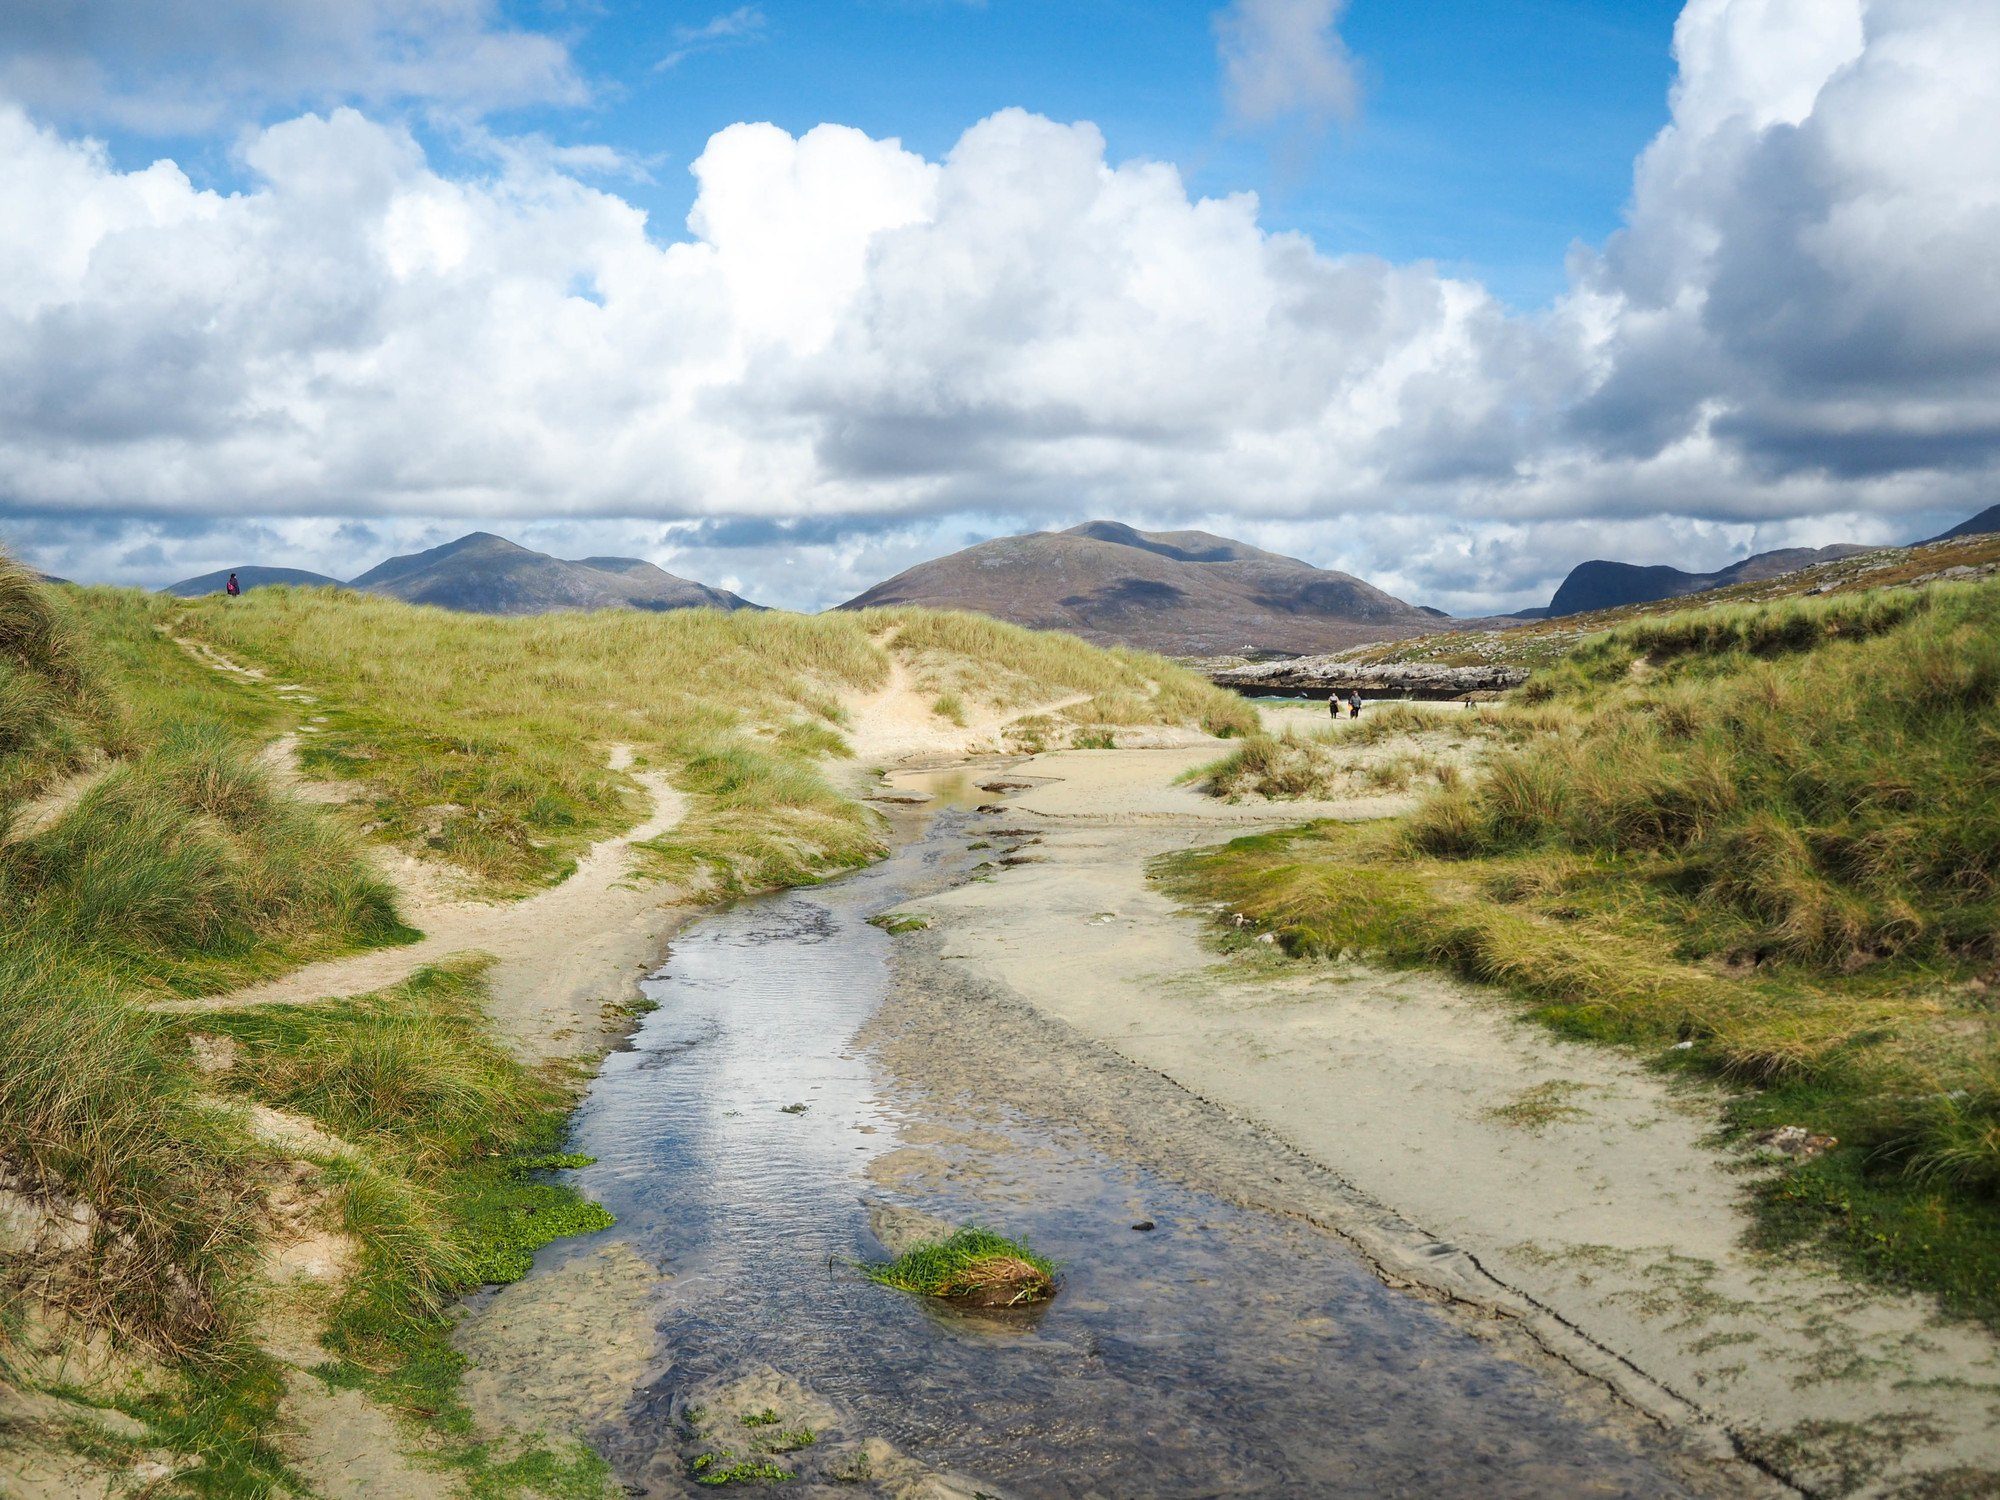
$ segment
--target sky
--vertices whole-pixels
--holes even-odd
[[[1466,614],[1543,602],[1574,563],[1595,556],[1709,569],[1770,546],[1911,540],[1994,503],[2000,425],[2000,9],[1983,0],[1437,0],[1420,7],[1383,0],[770,0],[744,5],[585,0],[0,0],[0,545],[62,577],[149,585],[252,561],[352,576],[382,558],[483,528],[565,556],[629,553],[774,605],[820,609],[916,562],[985,537],[1110,517],[1149,527],[1203,527],[1358,574],[1406,598]]]

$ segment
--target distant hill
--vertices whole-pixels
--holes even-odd
[[[1040,532],[991,540],[911,568],[839,606],[843,610],[901,603],[975,611],[1031,627],[1064,630],[1098,644],[1127,644],[1178,656],[1209,656],[1244,652],[1315,652],[1435,630],[1440,613],[1406,603],[1352,576],[1200,531],[1146,532],[1101,519],[1058,532]]]
[[[2000,504],[1995,504],[1948,530],[1917,545],[1950,540],[1965,536],[2000,532]]]
[[[568,609],[585,610],[625,607],[659,611],[703,606],[727,611],[762,608],[734,594],[672,575],[642,559],[601,557],[570,561],[537,552],[492,534],[476,532],[427,551],[390,558],[352,580],[349,586],[415,603],[468,612],[516,615]]]
[[[323,585],[337,585],[339,580],[310,571],[290,568],[243,565],[233,570],[238,575],[239,585],[245,590],[260,586],[283,584],[302,586]],[[194,597],[223,591],[231,570],[225,569],[167,585],[161,592],[180,597]]]
[[[1691,573],[1667,565],[1643,566],[1607,560],[1593,560],[1575,566],[1555,593],[1544,616],[1556,617],[1680,597],[1740,583],[1758,581],[1872,549],[1848,544],[1837,544],[1816,549],[1802,548],[1780,549],[1750,556],[1726,568],[1708,573]]]

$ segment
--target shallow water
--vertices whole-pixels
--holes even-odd
[[[576,1120],[575,1147],[599,1158],[577,1184],[618,1215],[617,1235],[672,1272],[659,1309],[671,1366],[599,1440],[636,1493],[695,1493],[681,1418],[688,1390],[759,1364],[788,1373],[842,1413],[831,1439],[867,1433],[932,1466],[973,1477],[983,1492],[1020,1495],[1670,1495],[1686,1493],[1661,1465],[1588,1422],[1537,1378],[1430,1304],[1385,1287],[1335,1239],[1304,1223],[1242,1209],[1095,1150],[1055,1123],[1012,1115],[969,1131],[950,1109],[888,1079],[854,1040],[888,990],[890,938],[865,919],[960,874],[983,856],[966,850],[968,813],[948,804],[925,835],[880,865],[825,887],[744,902],[689,927],[647,992],[659,1003],[625,1050],[609,1057]],[[894,1204],[1011,1231],[1063,1263],[1064,1290],[1038,1317],[1006,1321],[960,1316],[860,1279],[850,1263],[883,1255],[869,1228],[869,1205]],[[545,1263],[603,1241],[545,1251]],[[982,795],[961,783],[953,804]]]

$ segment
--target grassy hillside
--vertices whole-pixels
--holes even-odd
[[[825,616],[707,612],[562,614],[519,619],[474,618],[329,590],[266,589],[240,599],[158,606],[162,624],[317,694],[323,720],[301,749],[306,770],[368,787],[378,834],[476,873],[502,891],[559,880],[588,842],[635,820],[630,779],[605,767],[608,747],[626,743],[697,799],[695,812],[657,853],[661,870],[712,869],[748,886],[857,863],[877,848],[865,813],[826,784],[821,764],[846,750],[844,698],[882,689],[900,658],[924,684],[951,682],[966,696],[1002,708],[1080,696],[1063,717],[1074,724],[1162,721],[1244,726],[1253,720],[1241,703],[1162,661],[960,615],[906,609]]]
[[[1700,608],[1769,603],[1795,598],[1842,597],[1903,585],[1993,576],[2000,567],[2000,534],[1986,533],[1921,546],[1884,548],[1770,578],[1742,583],[1700,594],[1539,621],[1495,631],[1460,631],[1378,643],[1338,654],[1340,660],[1367,663],[1431,662],[1446,665],[1500,664],[1535,668],[1559,662],[1586,639],[1607,631]]]
[[[1302,957],[1360,951],[1507,986],[1565,1031],[1626,1044],[1748,1086],[1734,1117],[1743,1132],[1794,1122],[1839,1138],[1837,1150],[1791,1171],[1765,1194],[1772,1234],[1826,1231],[1851,1258],[1883,1276],[1935,1289],[1954,1305],[2000,1322],[2000,816],[2000,583],[1725,607],[1649,618],[1588,642],[1520,690],[1532,736],[1493,755],[1480,777],[1433,792],[1407,820],[1315,828],[1241,842],[1183,860],[1167,876],[1182,891],[1229,902]]]

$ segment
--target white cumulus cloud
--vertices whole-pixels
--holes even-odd
[[[1679,23],[1671,122],[1637,163],[1629,223],[1605,245],[1576,253],[1569,293],[1530,315],[1430,266],[1343,255],[1262,225],[1253,195],[1195,198],[1170,164],[1112,160],[1097,129],[1009,110],[973,125],[941,160],[846,127],[729,126],[694,163],[699,196],[677,235],[545,150],[496,151],[482,175],[444,173],[402,129],[347,107],[284,121],[247,138],[242,192],[205,191],[169,162],[120,171],[98,147],[17,107],[0,107],[0,530],[55,570],[156,581],[232,561],[253,533],[295,564],[355,572],[381,551],[485,523],[572,553],[637,550],[791,605],[821,605],[966,535],[1103,515],[1232,531],[1461,611],[1543,598],[1568,565],[1593,554],[1714,566],[1752,546],[1896,538],[1990,503],[2000,466],[2000,149],[1983,83],[2000,72],[2000,12],[1933,0],[1693,0]]]

